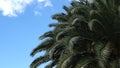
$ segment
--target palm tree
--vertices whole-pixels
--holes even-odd
[[[82,0],[78,1],[74,1],[71,3],[71,7],[67,7],[65,6],[63,7],[64,9],[67,13],[62,13],[53,15],[52,18],[57,20],[59,22],[48,25],[51,27],[55,27],[53,30],[53,31],[46,32],[45,34],[40,37],[41,39],[46,38],[44,42],[42,43],[32,51],[31,55],[34,56],[35,54],[44,50],[47,53],[43,56],[41,56],[33,61],[31,64],[31,68],[36,68],[41,64],[45,62],[51,61],[51,63],[44,68],[51,68],[55,66],[57,68],[120,68],[120,41],[120,5],[120,1],[118,0],[94,0],[91,4],[89,1],[85,0]]]

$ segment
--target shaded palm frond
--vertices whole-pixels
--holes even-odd
[[[53,31],[49,31],[43,34],[43,35],[38,38],[41,39],[41,40],[47,37],[53,37],[54,35]]]
[[[44,50],[49,50],[49,48],[53,46],[55,41],[52,39],[48,39],[46,40],[39,45],[35,48],[33,50],[30,55],[33,56],[37,53]]]
[[[53,23],[48,25],[50,26],[48,27],[62,27],[63,28],[67,26],[68,25],[70,24],[66,23]]]
[[[52,68],[57,64],[58,60],[54,60],[46,66],[44,67],[47,68]]]
[[[37,68],[40,64],[50,61],[49,55],[45,54],[47,55],[41,56],[33,61],[30,66],[30,68]]]
[[[58,14],[56,14],[52,16],[52,19],[55,19],[59,21],[60,22],[64,22],[68,21],[68,16],[66,14],[62,13]]]
[[[74,29],[74,27],[67,27],[65,28],[56,35],[56,40],[59,40],[65,37],[66,36],[72,35],[72,33],[71,33]]]

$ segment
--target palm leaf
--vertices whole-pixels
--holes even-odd
[[[39,45],[35,48],[33,50],[30,55],[33,56],[37,53],[43,50],[48,50],[51,46],[52,48],[53,43],[54,45],[54,40],[52,39],[48,39],[46,40]]]
[[[49,61],[50,59],[48,54],[47,54],[43,56],[41,56],[33,61],[30,66],[30,68],[36,68],[41,64]]]
[[[48,27],[54,27],[52,26],[57,27],[64,27],[70,24],[66,23],[53,23],[48,25],[50,26]]]
[[[73,27],[67,27],[65,28],[60,32],[56,35],[56,40],[59,40],[72,33],[69,33],[75,28]]]
[[[60,22],[64,22],[68,21],[68,18],[66,14],[62,13],[58,14],[56,14],[52,16],[52,19],[55,19],[59,21]]]
[[[38,38],[41,39],[41,40],[47,37],[53,37],[54,35],[53,31],[49,31],[43,34],[43,35]]]
[[[70,10],[71,12],[71,10],[72,9],[66,6],[63,6],[63,9],[68,13],[66,14],[71,14]]]
[[[45,66],[45,68],[52,68],[56,65],[58,60],[53,60],[52,62]]]

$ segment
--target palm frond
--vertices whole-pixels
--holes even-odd
[[[74,36],[76,37],[72,37],[69,42],[69,48],[72,54],[73,53],[77,53],[75,52],[73,51],[77,49],[74,48],[79,46],[77,43],[80,38],[80,36]],[[78,46],[75,46],[76,45]],[[80,48],[79,47],[79,49],[80,49]]]
[[[65,37],[66,36],[71,34],[70,31],[72,32],[74,28],[75,27],[67,27],[65,28],[60,32],[56,35],[56,40],[60,40],[60,39]]]
[[[57,57],[57,60],[60,56],[60,55],[64,49],[65,45],[64,47],[65,43],[64,45],[63,41],[59,41],[55,43],[57,44],[54,45],[54,48],[53,46],[50,52],[50,58],[52,59],[56,59]]]
[[[61,68],[74,68],[78,60],[77,56],[75,55],[76,56],[71,56],[65,60],[62,64]]]
[[[56,14],[52,16],[52,19],[55,19],[59,21],[60,22],[64,22],[68,21],[68,16],[66,14],[62,13],[58,14]]]
[[[45,68],[52,68],[56,65],[58,60],[53,60],[52,62],[45,66]]]
[[[52,47],[53,44],[54,46],[54,40],[52,39],[48,39],[46,40],[39,45],[35,48],[33,50],[30,55],[33,56],[37,53],[44,50],[48,50],[51,46]]]
[[[53,31],[49,31],[43,34],[43,35],[38,38],[41,39],[41,40],[47,37],[53,37],[54,35]]]
[[[41,56],[33,61],[30,66],[30,68],[36,68],[41,64],[49,61],[50,59],[48,54],[47,54],[43,56]]]
[[[66,14],[71,14],[70,10],[71,12],[71,10],[72,9],[66,6],[63,6],[63,9],[68,13]]]
[[[87,54],[83,53],[85,54],[79,54],[73,55],[66,59],[63,63],[62,67],[60,68],[73,68],[78,67],[79,68],[83,67],[92,61],[94,60],[92,59],[94,58],[90,57],[90,55],[86,53]]]
[[[57,27],[64,27],[70,24],[66,23],[53,23],[48,25],[50,26],[48,27],[54,27],[52,26]]]

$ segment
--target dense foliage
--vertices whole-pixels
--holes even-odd
[[[50,61],[52,62],[45,67],[46,68],[54,68],[52,67],[61,68],[120,68],[120,0],[95,0],[92,2],[90,2],[86,0],[82,0],[78,1],[74,1],[72,2],[70,7],[66,7],[66,6],[63,7],[66,12],[67,13],[62,13],[53,15],[52,18],[57,20],[59,22],[57,23],[53,23],[48,26],[53,27],[55,28],[51,31],[47,32],[41,36],[40,35],[40,39],[45,39],[45,41],[44,41],[31,52],[31,56],[33,56],[37,53],[42,51],[46,51],[46,54],[43,56],[41,56],[36,59],[31,63],[30,68],[36,68],[43,63]]]

